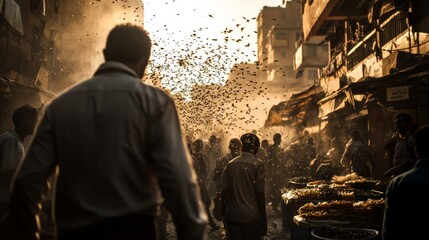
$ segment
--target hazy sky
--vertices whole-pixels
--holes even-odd
[[[193,84],[224,83],[233,63],[244,62],[256,62],[257,39],[256,34],[257,27],[256,18],[263,6],[278,6],[282,4],[282,0],[143,0],[144,6],[144,23],[152,38],[155,43],[152,56],[153,65],[163,77],[163,85],[174,88],[173,92],[186,90]]]

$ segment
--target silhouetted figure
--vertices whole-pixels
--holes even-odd
[[[193,156],[198,164],[196,166],[194,163],[194,167],[198,176],[205,181],[207,177],[207,163],[205,155],[203,151],[204,149],[204,144],[202,139],[196,139],[192,144],[191,150]]]
[[[372,169],[375,165],[375,164],[369,151],[368,146],[364,142],[358,130],[352,130],[350,134],[350,139],[346,146],[343,156],[340,162],[351,172],[355,172],[357,175],[365,177],[372,177]]]
[[[281,164],[282,168],[283,176],[282,174],[283,179],[307,176],[308,174],[308,170],[311,159],[308,160],[305,154],[304,143],[304,136],[299,136],[297,140],[292,143],[285,149],[284,154],[285,164]]]
[[[340,141],[340,139],[336,136],[331,139],[330,143],[331,143],[330,149],[326,152],[327,157],[331,160],[331,164],[333,168],[336,175],[346,175],[348,170],[344,168],[340,161],[344,152],[344,148]]]
[[[205,151],[207,159],[207,170],[208,172],[212,172],[214,170],[217,160],[220,159],[221,155],[220,147],[218,139],[215,135],[212,135],[209,137],[208,144],[206,147]]]
[[[222,158],[217,161],[216,166],[214,170],[212,175],[212,179],[215,183],[216,189],[216,194],[213,201],[214,205],[213,214],[216,219],[220,221],[223,221],[223,217],[221,212],[222,206],[221,199],[222,181],[221,177],[224,170],[229,161],[237,157],[241,154],[241,141],[237,138],[232,138],[229,143],[228,147],[230,151],[229,153],[228,153]]]
[[[256,154],[260,145],[259,138],[254,134],[248,133],[243,135],[239,138],[242,143],[242,154],[238,157],[231,160],[225,168],[222,177],[222,183],[223,187],[222,194],[222,198],[224,213],[224,217],[226,225],[226,239],[231,240],[260,240],[267,232],[267,223],[265,207],[265,198],[264,187],[265,181],[264,166],[262,162],[256,158]]]
[[[30,105],[24,105],[14,110],[12,117],[12,121],[14,125],[14,129],[1,134],[0,137],[0,223],[9,205],[10,195],[10,186],[15,170],[22,160],[24,156],[24,146],[23,144],[25,137],[32,135],[38,119],[38,110]]]
[[[273,134],[273,144],[268,147],[267,155],[268,157],[266,166],[268,174],[269,174],[267,178],[270,183],[270,200],[272,204],[272,209],[276,212],[280,212],[279,208],[281,201],[281,183],[280,183],[284,173],[283,168],[280,167],[281,164],[283,164],[283,150],[280,145],[282,140],[282,137],[280,133]]]
[[[156,239],[156,231],[154,221],[158,213],[161,194],[175,224],[178,239],[207,239],[206,227],[207,223],[207,216],[202,206],[191,158],[184,141],[175,105],[171,97],[161,90],[147,85],[141,81],[148,63],[151,49],[151,41],[146,31],[139,26],[128,24],[116,25],[108,35],[104,55],[106,61],[96,71],[93,77],[71,88],[55,99],[46,109],[25,159],[17,172],[11,199],[10,213],[5,223],[3,239],[35,239],[38,231],[35,216],[42,197],[41,192],[52,172],[58,167],[59,172],[55,194],[55,218],[60,240],[83,239]]]
[[[427,205],[427,194],[429,191],[429,150],[428,146],[429,140],[429,127],[425,126],[417,131],[414,138],[415,142],[415,150],[418,160],[414,167],[410,170],[393,178],[388,185],[385,198],[386,204],[384,215],[382,235],[384,240],[399,239],[427,239],[427,221],[423,218],[429,215],[429,209]]]
[[[212,231],[217,230],[220,228],[215,222],[210,213],[211,201],[207,188],[205,166],[206,168],[205,162],[203,158],[202,152],[203,148],[203,141],[200,139],[198,139],[194,142],[192,147],[189,146],[190,151],[192,156],[193,164],[194,168],[196,172],[199,186],[200,190],[201,198],[203,202],[209,222]],[[197,154],[200,159],[197,159]]]
[[[399,113],[394,116],[395,129],[396,129],[393,135],[389,141],[385,144],[386,154],[389,161],[390,169],[383,174],[389,178],[398,175],[411,169],[414,165],[417,159],[415,155],[414,148],[414,140],[411,131],[411,115],[404,113]]]

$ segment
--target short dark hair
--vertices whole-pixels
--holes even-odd
[[[403,112],[399,113],[394,116],[394,119],[399,119],[399,118],[403,119],[406,123],[410,123],[412,122],[412,118],[410,114]]]
[[[104,51],[105,61],[115,61],[123,63],[136,63],[143,58],[147,60],[149,59],[152,45],[149,35],[146,30],[139,26],[128,23],[117,25],[111,30],[107,38],[106,45]]]
[[[260,146],[260,141],[258,137],[255,134],[251,133],[244,133],[240,138],[240,140],[242,144],[242,151],[251,153],[256,154]]]
[[[15,127],[19,127],[23,126],[23,125],[27,119],[31,118],[36,119],[38,115],[38,110],[30,105],[28,104],[27,104],[17,108],[13,113],[12,117],[13,125],[14,123]]]
[[[415,149],[417,157],[422,158],[429,158],[429,149],[427,146],[427,145],[429,141],[429,126],[424,126],[418,130],[414,136],[415,142]]]
[[[360,130],[354,129],[350,132],[350,134],[351,138],[355,140],[363,140],[361,135],[359,131]]]
[[[241,141],[237,138],[232,138],[229,143],[229,146],[228,146],[230,150],[239,149],[240,149],[242,145]]]

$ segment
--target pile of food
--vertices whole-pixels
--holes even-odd
[[[370,222],[378,221],[376,222],[382,221],[385,203],[384,204],[384,199],[369,199],[365,201],[358,201],[358,202],[342,200],[336,200],[329,202],[320,202],[316,204],[312,203],[312,202],[304,204],[303,206],[298,209],[298,214],[303,218],[307,220],[331,220],[344,221],[365,222],[372,221]]]
[[[375,184],[377,184],[379,181],[364,179],[358,179],[356,180],[346,181],[345,184],[346,185],[352,188],[359,189],[364,189],[368,190],[373,188]]]
[[[307,183],[307,187],[321,187],[326,186],[330,184],[330,182],[323,180],[313,180],[315,181],[311,181]]]
[[[364,178],[358,175],[354,172],[343,176],[339,176],[335,175],[332,177],[332,181],[337,184],[343,184],[348,181],[352,181],[361,179],[365,179]]]
[[[299,189],[292,189],[285,192],[282,196],[283,200],[285,201],[293,199],[304,201],[335,200],[355,200],[354,191],[348,190],[344,190],[329,188],[303,188]]]

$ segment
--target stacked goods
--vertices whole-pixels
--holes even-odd
[[[334,200],[355,200],[354,192],[349,190],[341,190],[329,188],[304,188],[300,189],[292,189],[285,192],[282,196],[284,201],[295,199],[302,201],[319,201],[323,200],[327,201]]]
[[[312,203],[308,203],[299,208],[298,212],[300,216],[308,220],[348,220],[353,211],[353,201],[335,200],[330,202],[320,202],[316,204]]]
[[[378,183],[379,181],[370,180],[366,179],[355,179],[357,180],[346,181],[345,184],[346,185],[352,188],[359,189],[367,189],[365,190],[371,189],[375,186],[374,185]]]
[[[355,214],[357,215],[361,215],[361,218],[366,220],[370,222],[382,222],[383,218],[384,211],[385,205],[384,199],[369,199],[365,201],[360,201],[353,204]]]
[[[313,180],[315,181],[311,181],[307,183],[307,187],[315,187],[326,186],[330,183],[328,181],[324,180]]]
[[[359,176],[354,172],[343,176],[339,176],[335,175],[332,177],[332,181],[337,184],[343,184],[348,181],[358,180],[360,179],[364,179],[363,177]]]
[[[381,222],[383,216],[384,206],[384,199],[380,199],[376,200],[372,199],[367,199],[369,200],[356,202],[350,201],[343,201],[345,200],[326,202],[320,202],[316,204],[312,203],[308,203],[299,208],[298,212],[301,217],[308,220],[332,220],[343,221],[366,222]]]

